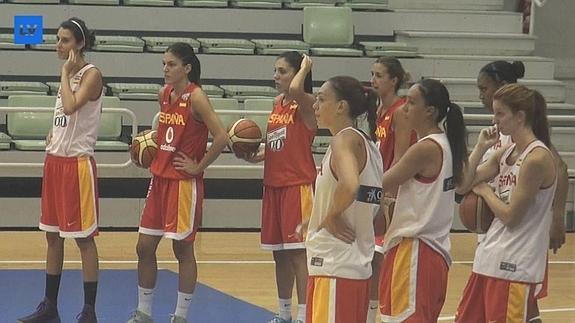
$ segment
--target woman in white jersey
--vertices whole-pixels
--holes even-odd
[[[375,246],[373,224],[381,195],[381,182],[383,170],[383,162],[375,142],[375,126],[377,103],[377,94],[371,90],[364,90],[360,82],[353,78],[345,76],[332,77],[323,84],[319,91],[315,105],[315,114],[320,127],[329,129],[334,136],[324,158],[316,181],[314,202],[307,235],[306,246],[309,273],[307,299],[308,303],[306,319],[306,323],[335,323],[366,322],[369,297],[369,279],[372,274],[371,262]],[[367,114],[371,133],[369,137],[356,128],[357,118]]]
[[[475,150],[483,152],[497,141],[500,132],[511,137],[513,144],[494,153],[487,161],[476,168],[478,158],[473,155],[465,175],[466,181],[458,190],[465,191],[473,187],[473,191],[482,197],[493,212],[495,217],[484,239],[477,247],[471,276],[466,287],[456,315],[456,322],[525,322],[531,320],[537,284],[544,280],[549,235],[552,218],[552,203],[556,185],[556,165],[552,154],[549,150],[550,140],[546,112],[546,103],[540,93],[517,84],[502,86],[494,95],[493,105],[495,127],[483,129]],[[495,192],[485,182],[497,177]]]
[[[425,79],[418,82],[409,89],[406,108],[408,122],[418,134],[419,141],[411,146],[398,162],[385,173],[383,179],[383,187],[386,192],[398,190],[393,216],[384,238],[384,246],[385,256],[380,273],[380,305],[381,317],[384,322],[436,322],[445,300],[448,270],[451,263],[449,232],[451,227],[455,204],[454,186],[461,181],[463,167],[467,163],[466,131],[461,108],[450,101],[448,91],[441,82],[431,79]],[[382,209],[388,209],[387,198],[382,200]]]
[[[59,58],[65,61],[61,69],[60,87],[58,93],[55,109],[52,128],[47,138],[47,142],[42,189],[40,229],[46,231],[47,249],[45,297],[34,313],[18,320],[25,323],[40,322],[60,322],[57,306],[57,300],[64,255],[64,238],[74,238],[81,254],[84,285],[84,307],[78,318],[78,322],[96,322],[95,305],[98,275],[98,254],[94,239],[98,232],[98,202],[96,165],[93,157],[101,113],[103,89],[102,76],[99,70],[84,60],[84,51],[92,46],[95,38],[83,21],[77,18],[71,18],[60,25],[57,34],[57,53]]]

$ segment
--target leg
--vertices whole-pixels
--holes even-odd
[[[275,264],[275,269],[277,289],[278,290],[279,306],[278,317],[288,322],[291,318],[291,301],[295,277],[295,273],[289,256],[289,251],[283,250],[273,251],[273,253]]]
[[[138,257],[138,283],[140,287],[151,289],[155,287],[157,272],[157,267],[156,250],[161,238],[160,236],[153,236],[140,233],[137,244],[136,249]]]
[[[174,253],[179,265],[179,277],[178,296],[176,308],[174,315],[174,322],[176,318],[180,321],[184,322],[187,317],[193,294],[195,290],[197,279],[197,265],[194,253],[194,241],[178,240],[173,240],[173,245],[172,245]]]
[[[378,310],[379,294],[379,276],[380,266],[382,262],[383,258],[383,254],[378,252],[374,252],[374,256],[371,264],[372,266],[372,275],[370,279],[369,296],[368,315],[367,319],[367,323],[374,323],[377,315]]]
[[[306,305],[307,283],[308,278],[307,261],[306,253],[305,249],[297,249],[289,251],[293,270],[295,276],[296,287],[298,298],[298,305],[296,323],[304,322],[306,313]]]
[[[85,238],[81,238],[75,239],[77,245],[80,251],[82,261],[82,265],[84,286],[84,307],[78,318],[79,322],[97,322],[95,310],[99,265],[97,248],[93,237],[89,237]]]

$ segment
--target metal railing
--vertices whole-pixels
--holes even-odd
[[[103,108],[101,113],[112,113],[126,115],[132,120],[132,136],[136,136],[138,129],[138,121],[136,115],[131,110],[124,108]],[[13,112],[38,112],[53,113],[55,108],[41,107],[0,107],[0,112],[4,112],[8,113]],[[0,168],[15,167],[27,167],[31,168],[38,167],[43,167],[44,163],[37,163],[21,162],[17,163],[11,162],[0,163]],[[132,163],[128,153],[127,156],[127,161],[120,163],[101,163],[97,164],[98,168],[122,168],[129,167]]]

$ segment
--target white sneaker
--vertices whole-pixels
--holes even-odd
[[[132,315],[130,319],[126,322],[129,323],[153,323],[153,318],[148,315],[138,310],[136,310]]]
[[[187,323],[187,319],[182,317],[178,316],[172,314],[171,316],[170,314],[170,323]]]

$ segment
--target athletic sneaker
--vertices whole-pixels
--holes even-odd
[[[153,323],[153,319],[148,315],[140,311],[136,310],[132,315],[132,317],[126,322],[129,323]]]
[[[21,323],[60,323],[61,321],[58,313],[57,306],[48,299],[44,297],[44,299],[37,307],[36,311],[30,315],[16,320]]]
[[[179,316],[174,315],[170,315],[170,323],[187,323],[187,319]]]
[[[294,321],[292,322],[294,323],[305,323],[301,320],[296,320]]]
[[[291,319],[287,320],[283,319],[278,315],[276,314],[273,319],[267,322],[268,323],[292,323],[292,321]]]
[[[86,304],[83,309],[81,313],[76,317],[77,321],[77,323],[98,323],[97,318],[94,307],[90,305]]]

